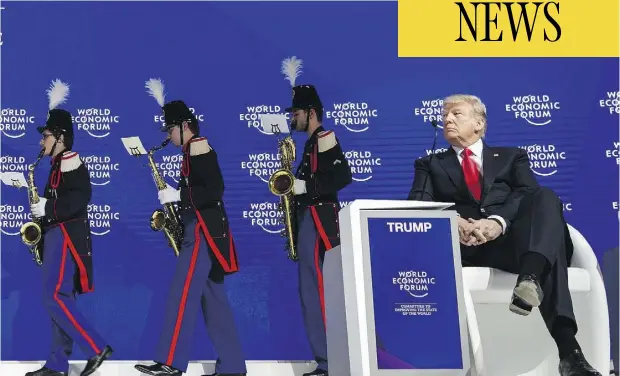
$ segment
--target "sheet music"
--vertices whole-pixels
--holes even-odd
[[[19,188],[27,188],[27,183],[23,172],[5,172],[0,174],[0,178],[4,184],[14,187]]]
[[[272,134],[279,133],[289,134],[290,132],[286,117],[285,115],[281,114],[262,114],[261,117],[261,125],[264,132]]]
[[[147,152],[142,143],[139,137],[135,136],[134,137],[122,138],[121,139],[125,148],[129,154],[133,156],[146,155]]]

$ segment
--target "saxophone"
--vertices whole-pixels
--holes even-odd
[[[281,234],[286,238],[285,248],[288,254],[288,258],[294,261],[298,260],[296,245],[296,209],[294,201],[293,189],[295,178],[292,170],[296,155],[295,143],[290,135],[282,139],[278,140],[278,152],[280,156],[282,168],[271,175],[268,183],[269,189],[273,194],[280,197],[279,210],[282,215],[281,220],[284,226],[284,230]]]
[[[20,231],[21,239],[23,243],[29,246],[30,250],[34,257],[33,258],[37,265],[42,265],[43,244],[42,227],[42,219],[33,217],[32,221],[26,223],[21,226]],[[44,154],[46,148],[42,148],[35,162],[29,166],[28,179],[27,184],[29,204],[32,205],[38,203],[40,199],[34,179],[34,171]]]
[[[177,210],[173,203],[168,203],[163,205],[163,209],[158,209],[153,212],[150,219],[150,226],[153,231],[163,231],[168,241],[168,245],[172,247],[175,254],[178,258],[184,234],[184,228]],[[158,147],[154,147],[148,151],[147,156],[154,180],[158,190],[162,190],[166,189],[167,185],[157,168],[153,158],[153,153],[165,147],[170,141],[169,137]]]

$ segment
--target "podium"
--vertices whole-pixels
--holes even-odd
[[[325,253],[323,270],[329,367],[330,376],[345,376],[466,375],[470,368],[469,341],[462,283],[460,250],[456,212],[446,209],[454,204],[433,202],[378,200],[356,200],[339,212],[341,245]]]

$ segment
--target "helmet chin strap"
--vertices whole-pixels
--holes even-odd
[[[59,142],[60,134],[54,131],[53,136],[55,139],[55,140],[54,144],[53,144],[49,154],[51,158],[52,157],[53,157],[56,146]]]
[[[309,127],[310,113],[310,109],[308,109],[306,119],[306,125],[304,131],[304,132],[308,132],[307,131]]]
[[[184,148],[184,133],[182,124],[180,125],[178,125],[180,134],[180,139],[181,147]]]

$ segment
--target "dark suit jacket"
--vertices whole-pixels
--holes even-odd
[[[461,166],[454,149],[450,147],[446,152],[436,154],[431,160],[431,156],[426,156],[415,160],[415,175],[413,185],[408,197],[409,200],[455,202],[455,207],[449,208],[455,210],[464,218],[482,219],[494,215],[500,216],[505,220],[508,227],[516,217],[521,199],[526,194],[535,192],[539,186],[529,166],[529,161],[526,151],[515,147],[490,147],[484,143],[483,152],[483,184],[481,200],[476,200],[471,194],[465,182]],[[425,187],[423,181],[428,177]]]

